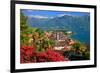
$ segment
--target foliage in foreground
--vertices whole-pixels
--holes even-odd
[[[25,45],[20,47],[22,48],[20,49],[21,53],[21,63],[30,63],[43,62],[53,62],[62,61],[66,61],[64,57],[63,55],[62,57],[62,55],[58,53],[53,50],[49,49],[47,51],[43,52],[38,52],[34,51],[37,50],[31,46],[27,46]]]

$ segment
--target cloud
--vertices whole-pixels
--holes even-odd
[[[29,9],[30,10],[25,10],[28,12],[33,12],[33,10]]]
[[[68,13],[66,14],[60,14],[56,16],[61,17],[62,17],[66,15],[69,16],[75,17],[79,17],[79,16],[72,14]]]
[[[29,15],[29,17],[38,18],[43,19],[41,18],[47,19],[49,17],[37,15]]]
[[[41,19],[45,19],[52,18],[52,17],[43,16],[39,15],[30,15],[27,17],[37,18]]]
[[[60,14],[56,16],[61,17],[66,15],[68,14]]]

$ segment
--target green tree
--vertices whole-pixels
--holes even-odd
[[[24,16],[24,15],[21,11],[20,16],[20,40],[21,44],[24,44],[28,45],[28,43],[27,43],[29,39],[27,36],[28,35],[28,31],[27,18],[28,17]]]
[[[20,27],[21,31],[25,31],[28,27],[27,22],[27,17],[25,16],[24,15],[21,11],[20,18]]]

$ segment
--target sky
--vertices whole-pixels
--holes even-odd
[[[55,11],[41,10],[37,10],[25,9],[21,9],[22,13],[26,16],[31,17],[44,18],[51,18],[59,16],[69,15],[78,16],[89,15],[89,13],[87,12],[75,12],[61,11]]]

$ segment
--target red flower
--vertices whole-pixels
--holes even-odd
[[[57,52],[51,49],[46,50],[48,51],[42,52],[36,52],[35,48],[31,46],[27,46],[25,45],[20,47],[22,48],[20,49],[21,53],[20,56],[21,54],[21,63],[28,63],[41,62],[54,62],[61,61],[65,61],[64,55],[63,57],[59,52]]]
[[[39,52],[41,53],[37,53],[37,57],[47,57],[47,54],[44,52]]]
[[[60,54],[59,53],[52,50],[48,50],[46,53],[48,54],[48,57],[46,57],[50,60],[49,61],[57,62],[55,61],[65,61],[64,57]]]
[[[34,62],[34,58],[32,58],[36,55],[35,51],[35,48],[31,46],[29,46],[23,45],[23,47],[22,45],[20,49],[21,55],[20,53],[21,57],[21,63],[25,63]]]

